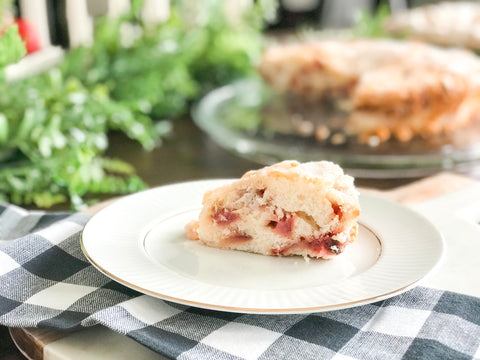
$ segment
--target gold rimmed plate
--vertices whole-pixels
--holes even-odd
[[[371,195],[361,194],[360,199],[362,210],[358,240],[346,248],[345,252],[332,260],[306,260],[301,257],[275,257],[210,248],[186,239],[184,225],[198,216],[203,193],[230,181],[221,179],[196,181],[162,186],[125,197],[102,210],[88,222],[82,235],[82,248],[89,261],[99,270],[117,282],[146,294],[170,301],[202,308],[243,313],[278,314],[316,312],[342,309],[378,301],[406,291],[416,285],[434,270],[441,260],[444,249],[442,236],[431,223],[411,209]]]

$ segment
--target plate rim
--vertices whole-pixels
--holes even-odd
[[[367,192],[360,192],[360,198],[369,198],[384,202],[401,209],[421,219],[424,223],[428,224],[436,236],[440,254],[434,261],[434,264],[424,273],[420,274],[416,279],[393,290],[369,297],[351,301],[341,302],[335,304],[303,307],[275,308],[264,308],[244,307],[214,304],[186,299],[181,298],[151,290],[133,283],[114,274],[99,264],[89,252],[85,245],[84,235],[85,231],[91,224],[94,218],[99,214],[108,211],[117,204],[129,198],[135,197],[139,194],[174,185],[180,186],[195,183],[205,183],[218,182],[219,184],[236,180],[228,178],[220,178],[216,179],[205,179],[171,183],[148,189],[126,196],[105,207],[91,217],[85,225],[80,235],[80,244],[82,252],[89,262],[99,271],[111,279],[127,287],[144,294],[175,303],[206,309],[229,312],[257,314],[294,314],[320,312],[338,310],[364,305],[383,300],[410,290],[429,277],[436,271],[443,261],[445,257],[445,240],[443,235],[433,223],[427,218],[413,209],[405,206],[389,199],[383,198]],[[372,228],[370,224],[359,221],[359,223],[374,234],[382,246],[380,253],[376,262],[381,259],[384,248],[383,237],[379,235],[377,231]]]

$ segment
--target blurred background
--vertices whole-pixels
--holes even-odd
[[[418,141],[367,146],[352,142],[341,132],[333,134],[328,143],[314,138],[310,129],[333,130],[303,121],[297,126],[298,114],[290,114],[287,132],[278,130],[278,124],[263,123],[265,90],[249,84],[229,89],[234,93],[226,103],[215,90],[246,78],[260,82],[256,67],[263,51],[270,43],[343,36],[350,38],[406,38],[385,31],[384,24],[390,17],[436,2],[407,0],[376,1],[372,0],[228,0],[176,1],[156,0],[0,0],[0,200],[28,207],[49,208],[59,206],[79,210],[105,197],[133,192],[162,183],[196,177],[238,175],[246,169],[290,157],[301,160],[326,159],[338,162],[359,177],[396,179],[424,175],[445,169],[470,168],[478,158],[477,139],[456,150],[456,143],[447,139],[435,144]],[[205,137],[239,157],[234,163],[224,155],[207,153],[201,149],[210,146]],[[179,172],[202,168],[187,175],[169,177],[168,166],[173,166]],[[150,169],[164,166],[164,173],[151,173]],[[158,154],[135,157],[132,153]],[[201,100],[213,92],[206,103]]]

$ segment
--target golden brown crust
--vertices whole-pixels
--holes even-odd
[[[475,105],[470,99],[480,94],[480,60],[471,52],[455,49],[446,50],[420,43],[389,40],[351,40],[349,41],[325,41],[316,43],[276,46],[267,49],[259,66],[260,73],[272,88],[282,93],[291,93],[304,98],[321,100],[327,98],[342,102],[342,106],[349,109],[347,132],[351,135],[356,135],[364,143],[372,135],[382,142],[394,137],[401,141],[407,141],[417,135],[425,137],[454,130],[469,123],[480,111],[480,104]],[[457,117],[456,112],[463,107],[468,100],[468,116]]]
[[[417,113],[425,110],[443,112],[455,109],[465,97],[469,91],[467,82],[464,76],[447,71],[425,66],[419,66],[415,68],[399,65],[391,65],[368,73],[360,79],[352,95],[353,108],[360,110],[369,110],[385,112],[394,116],[402,117]]]
[[[344,71],[334,60],[334,49],[325,49],[315,44],[299,44],[280,47],[272,47],[266,50],[258,67],[258,70],[265,80],[277,90],[281,92],[289,91],[302,96],[314,98],[327,93],[332,94],[338,94],[343,93],[353,86],[358,76],[353,72]]]
[[[188,238],[209,246],[225,249],[234,249],[268,255],[298,255],[325,258],[331,258],[339,254],[351,242],[356,238],[357,219],[360,213],[358,196],[351,177],[344,174],[340,166],[325,161],[305,163],[301,164],[295,161],[285,161],[257,170],[248,172],[238,180],[215,189],[205,194],[199,220],[189,223],[185,228]]]
[[[453,46],[460,46],[475,49],[480,49],[480,3],[471,1],[459,2],[445,2],[427,5],[396,13],[387,20],[384,27],[386,31],[393,35],[406,36],[440,45]]]

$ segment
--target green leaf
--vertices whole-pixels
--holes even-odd
[[[385,3],[381,3],[374,14],[368,11],[364,11],[359,14],[355,22],[355,25],[353,31],[354,34],[359,37],[385,37],[389,36],[384,28],[384,24],[386,20],[391,14],[390,7]]]
[[[146,184],[136,175],[135,167],[118,159],[107,159],[102,156],[108,148],[108,135],[110,131],[120,131],[149,151],[162,143],[162,138],[174,130],[175,118],[188,112],[190,105],[210,89],[254,73],[254,65],[263,45],[261,30],[265,4],[274,0],[256,1],[232,22],[225,16],[223,0],[182,1],[172,2],[170,20],[152,27],[142,23],[140,13],[142,0],[135,0],[129,13],[117,19],[103,18],[97,19],[95,27],[95,40],[91,48],[80,47],[68,51],[60,65],[44,73],[11,83],[0,80],[0,198],[21,205],[47,207],[68,200],[73,210],[79,210],[103,195],[131,193],[145,188]],[[25,53],[16,29],[12,26],[0,39],[0,64],[17,60]],[[253,127],[256,119],[250,116],[248,122]]]
[[[9,125],[7,117],[2,113],[0,113],[0,145],[1,145],[7,142],[9,134]]]
[[[0,37],[0,68],[12,63],[19,61],[26,53],[25,45],[20,36],[18,32],[18,27],[14,24],[7,28],[7,30]]]

